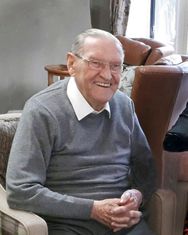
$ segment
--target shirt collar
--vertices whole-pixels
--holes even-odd
[[[67,90],[67,94],[70,101],[73,107],[75,113],[79,121],[81,120],[88,115],[92,113],[98,114],[105,110],[108,112],[109,116],[110,119],[111,115],[111,112],[109,102],[107,102],[105,106],[102,110],[98,111],[94,110],[85,99],[77,87],[74,77],[71,77],[68,83]],[[83,108],[80,108],[81,107]]]

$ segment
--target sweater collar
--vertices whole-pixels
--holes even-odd
[[[88,115],[92,113],[97,114],[98,114],[105,110],[108,112],[109,116],[110,119],[111,115],[111,112],[109,102],[107,102],[105,106],[102,110],[98,111],[94,110],[89,104],[83,96],[77,87],[74,77],[71,77],[68,83],[67,90],[67,95],[73,107],[75,113],[79,121],[81,120]],[[80,108],[81,107],[83,108]]]

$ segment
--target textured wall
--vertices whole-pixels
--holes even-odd
[[[92,27],[97,28],[99,28],[105,30],[110,31],[110,0],[90,0],[91,8],[91,21]]]
[[[44,65],[49,64],[64,63],[66,60],[66,53],[70,48],[72,41],[77,34],[82,31],[91,26],[90,21],[90,10],[89,6],[90,2],[86,0],[6,0],[0,0],[0,114],[14,109],[22,109],[26,100],[33,94],[47,86],[47,74],[44,70]]]

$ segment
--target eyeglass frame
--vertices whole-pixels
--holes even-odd
[[[111,73],[115,74],[122,73],[125,67],[125,65],[123,64],[118,64],[105,62],[95,59],[88,59],[83,57],[78,54],[74,54],[76,57],[82,60],[87,63],[89,68],[94,69],[92,70],[100,71],[107,65],[109,66]],[[114,66],[118,66],[114,68],[116,69],[114,70],[113,66]],[[98,68],[94,66],[97,66],[95,65],[99,66]]]

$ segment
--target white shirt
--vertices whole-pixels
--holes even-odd
[[[78,88],[76,84],[75,79],[74,77],[71,77],[68,83],[67,90],[67,94],[70,101],[73,107],[75,113],[79,121],[88,115],[92,113],[98,114],[102,112],[103,110],[107,110],[109,115],[109,119],[111,116],[111,112],[109,102],[107,102],[103,109],[99,111],[94,110],[86,100],[81,93]]]

